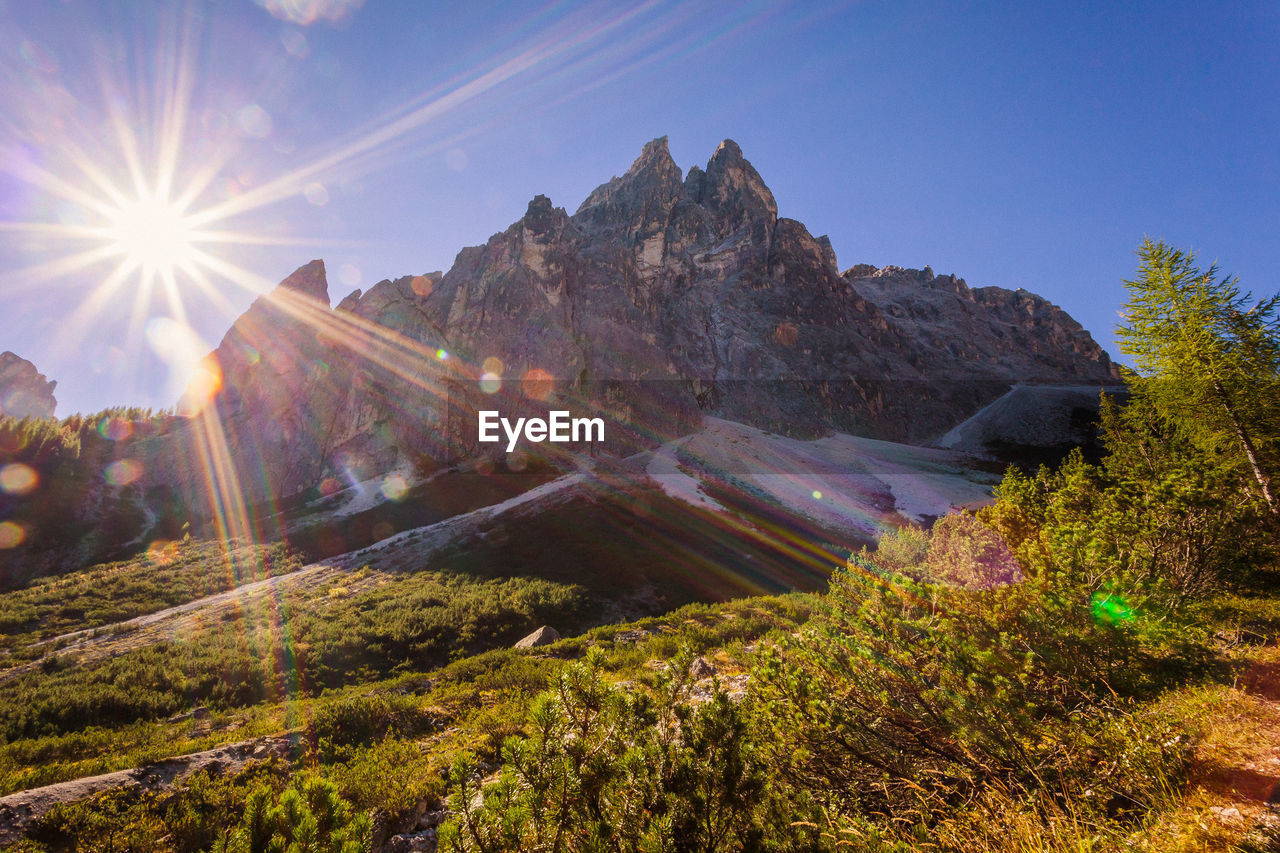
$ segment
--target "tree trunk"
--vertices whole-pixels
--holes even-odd
[[[1214,387],[1221,400],[1231,422],[1239,442],[1244,451],[1258,485],[1269,510],[1273,516],[1280,517],[1280,511],[1273,496],[1269,478],[1260,465],[1254,445],[1243,425],[1238,418],[1230,398],[1221,382],[1215,377],[1213,381]]]

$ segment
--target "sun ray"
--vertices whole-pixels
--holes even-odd
[[[0,232],[37,235],[70,239],[103,240],[108,236],[102,227],[96,226],[62,223],[40,222],[0,222]]]
[[[327,238],[258,234],[240,231],[200,229],[192,231],[193,242],[206,243],[227,243],[241,245],[253,245],[308,248],[339,248],[354,249],[369,248],[377,244],[367,240],[338,240]]]
[[[563,33],[552,33],[528,48],[484,72],[456,83],[445,91],[437,86],[429,100],[419,106],[408,108],[404,114],[386,121],[335,151],[232,199],[211,206],[193,216],[193,225],[199,226],[296,195],[304,181],[342,167],[349,167],[361,157],[382,147],[397,142],[416,130],[509,81],[627,26],[639,16],[658,5],[658,0],[651,0],[608,20],[567,36]]]
[[[172,66],[168,74],[157,75],[157,86],[167,86],[160,96],[162,114],[160,119],[159,146],[156,169],[156,195],[168,198],[172,193],[173,180],[176,174],[186,118],[190,110],[189,101],[192,87],[191,64],[194,52],[191,48],[191,15],[189,11],[182,26],[182,32],[169,52],[167,60]]]
[[[92,213],[102,216],[110,215],[116,198],[110,198],[105,201],[25,159],[14,157],[9,158],[3,168],[15,177],[31,185],[39,188],[79,206]],[[125,197],[120,195],[121,200]]]
[[[143,345],[145,328],[150,312],[153,286],[153,282],[149,279],[143,279],[135,288],[126,334],[123,341],[125,351],[127,355],[136,360],[140,353]]]
[[[59,345],[69,345],[84,339],[90,331],[90,324],[97,320],[102,310],[119,291],[129,278],[129,269],[119,264],[103,281],[89,291],[88,295],[65,320],[60,326],[56,339]]]
[[[187,314],[185,305],[183,301],[173,269],[160,270],[157,274],[160,280],[166,300],[173,317],[185,326],[187,322]]]
[[[44,283],[86,270],[116,255],[117,251],[111,245],[101,245],[53,259],[43,263],[8,272],[6,286],[29,286]]]
[[[138,141],[128,117],[123,110],[112,108],[109,112],[109,118],[116,136],[119,154],[123,157],[128,175],[133,197],[138,197],[146,192],[146,179]],[[118,103],[118,98],[109,96],[108,104]]]
[[[211,301],[218,310],[226,314],[234,314],[235,306],[222,290],[216,286],[206,273],[204,267],[200,262],[200,257],[203,253],[197,250],[195,258],[196,262],[190,271],[191,281],[201,292],[204,297]]]

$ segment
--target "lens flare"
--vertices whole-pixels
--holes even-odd
[[[104,472],[104,478],[112,485],[119,487],[127,486],[138,480],[143,472],[143,467],[138,461],[131,459],[122,459],[114,462],[107,466]]]
[[[0,490],[10,495],[21,496],[29,494],[37,488],[39,479],[38,473],[31,467],[22,463],[10,463],[0,469]]]
[[[1133,619],[1133,614],[1126,601],[1122,596],[1098,592],[1093,595],[1091,602],[1091,608],[1096,624],[1116,625]]]
[[[146,550],[146,558],[155,565],[166,566],[174,562],[178,555],[178,543],[170,540],[159,539],[152,542]]]
[[[522,391],[526,397],[538,401],[544,401],[549,398],[554,388],[554,379],[549,372],[540,368],[533,368],[524,375],[521,385]]]
[[[409,489],[409,485],[407,480],[402,474],[394,473],[387,476],[384,480],[381,486],[381,492],[388,500],[397,502],[401,501],[407,496]]]
[[[26,441],[18,431],[14,429],[8,430],[0,430],[0,452],[11,453],[19,451],[26,445]]]
[[[178,413],[187,417],[194,417],[203,411],[213,399],[222,386],[222,374],[217,362],[206,358],[196,369],[178,406]]]
[[[133,427],[129,421],[120,417],[108,416],[99,421],[97,429],[103,437],[113,441],[120,441],[129,437],[133,431]]]
[[[0,549],[9,549],[19,546],[25,539],[25,529],[18,523],[11,521],[0,522]]]
[[[340,23],[346,20],[363,5],[364,0],[254,0],[257,4],[278,18],[297,25],[306,26],[322,19],[332,23]]]

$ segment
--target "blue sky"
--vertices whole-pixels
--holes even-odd
[[[974,286],[1026,287],[1062,305],[1109,349],[1135,247],[1147,235],[1200,251],[1258,293],[1273,293],[1280,262],[1280,8],[1273,3],[844,3],[398,3],[385,0],[220,0],[188,4],[69,2],[0,4],[0,349],[15,350],[59,382],[59,415],[117,404],[172,405],[194,357],[212,347],[256,293],[315,256],[326,259],[332,299],[385,278],[449,268],[457,251],[506,228],[539,192],[572,212],[594,186],[625,170],[647,140],[665,134],[679,166],[703,165],[722,138],[735,138],[776,195],[780,212],[830,236],[841,263],[896,264],[958,274]],[[204,267],[203,285],[179,271],[168,293],[158,278],[144,289],[142,271],[112,279],[120,254],[89,261],[113,206],[136,195],[125,154],[133,149],[147,189],[163,172],[164,137],[173,140],[171,195],[196,188],[186,212],[216,211],[208,227],[233,233],[226,241],[200,245],[219,268]]]

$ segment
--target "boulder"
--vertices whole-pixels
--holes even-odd
[[[716,667],[701,656],[695,658],[690,667],[690,673],[691,677],[697,680],[713,676],[716,672]]]
[[[517,642],[513,647],[517,649],[527,649],[547,645],[560,639],[560,634],[554,629],[548,626],[542,626]]]

